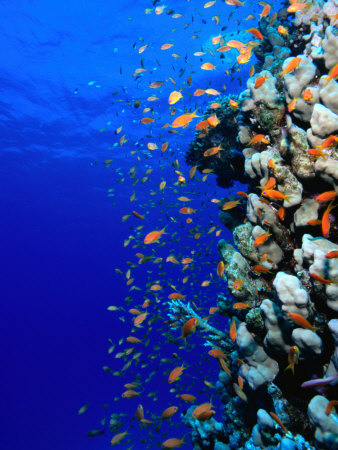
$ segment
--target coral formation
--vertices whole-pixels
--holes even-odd
[[[221,372],[217,392],[224,405],[224,426],[215,448],[296,449],[313,448],[338,449],[338,417],[334,407],[337,394],[338,374],[338,256],[336,212],[336,194],[338,190],[338,75],[337,2],[332,0],[305,4],[297,10],[289,33],[276,32],[287,25],[288,11],[282,10],[274,24],[261,17],[260,26],[263,41],[253,49],[259,61],[255,67],[261,70],[248,79],[247,88],[238,97],[239,107],[235,114],[229,105],[229,98],[223,101],[221,123],[209,134],[195,138],[186,160],[205,169],[214,158],[220,186],[228,186],[229,163],[227,153],[221,153],[221,157],[203,158],[204,149],[220,144],[229,151],[234,144],[236,131],[238,147],[242,149],[245,173],[250,187],[244,223],[239,223],[239,213],[232,227],[234,244],[221,240],[218,244],[218,252],[224,268],[224,279],[234,300],[219,295],[219,313],[232,319],[230,334],[232,342],[226,339],[230,372]],[[236,114],[238,128],[231,121]],[[195,434],[202,438],[195,425]],[[212,113],[208,109],[205,118]],[[217,345],[222,347],[222,338]]]

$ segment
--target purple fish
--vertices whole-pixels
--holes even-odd
[[[303,383],[301,385],[302,388],[315,388],[327,385],[338,379],[338,372],[337,374],[331,377],[327,378],[319,378],[310,380]]]

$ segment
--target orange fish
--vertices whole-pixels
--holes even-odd
[[[296,105],[298,98],[293,98],[293,100],[288,104],[287,109],[288,107],[288,112],[290,112],[290,113],[295,110],[296,106]]]
[[[133,336],[128,336],[126,339],[127,342],[132,343],[141,343],[143,342],[139,339]]]
[[[256,28],[250,28],[245,31],[248,32],[254,35],[257,39],[261,40],[265,39],[264,38],[261,32]]]
[[[215,127],[220,123],[219,119],[218,119],[216,114],[213,114],[207,118],[207,121],[210,126]]]
[[[132,213],[135,217],[140,219],[144,219],[144,216],[141,215],[135,211],[132,211]]]
[[[181,93],[182,92],[177,91],[173,91],[169,96],[168,102],[170,106],[176,103],[183,97]]]
[[[242,279],[237,279],[239,280],[235,280],[233,284],[234,289],[236,290],[240,290],[242,287],[244,283],[244,280]]]
[[[255,67],[254,64],[253,64],[250,69],[249,72],[249,77],[252,77],[253,76],[255,71]]]
[[[201,67],[201,69],[206,70],[215,70],[216,68],[213,64],[209,63],[204,63]]]
[[[122,394],[123,399],[124,398],[130,398],[141,395],[137,392],[133,390],[128,390],[126,391]]]
[[[226,363],[224,359],[223,358],[219,358],[218,361],[222,370],[226,372],[229,376],[229,377],[233,377],[232,376],[231,372]]]
[[[223,278],[225,267],[225,266],[223,262],[224,261],[220,261],[218,264],[217,269],[217,273],[219,277]]]
[[[330,213],[337,205],[333,205],[333,200],[332,200],[325,211],[322,217],[322,234],[324,238],[328,237],[330,229],[330,217],[329,219]]]
[[[205,93],[208,95],[212,95],[217,96],[215,95],[220,95],[220,92],[214,89],[210,88],[209,88],[205,90]]]
[[[287,196],[276,190],[268,189],[270,190],[264,190],[262,193],[262,195],[271,199],[278,200],[287,200],[291,197],[289,196]]]
[[[252,267],[252,270],[257,274],[267,273],[271,273],[271,271],[270,271],[265,267],[260,265],[256,265]]]
[[[200,413],[196,418],[196,419],[200,421],[204,421],[208,420],[215,415],[215,411],[214,410],[211,410]]]
[[[213,405],[210,403],[204,403],[195,408],[192,414],[193,417],[197,417],[201,414],[211,410],[211,409]]]
[[[210,307],[209,310],[208,314],[211,315],[218,311],[220,309],[217,307]]]
[[[235,320],[233,318],[230,328],[230,337],[233,342],[235,341],[237,335],[236,324]]]
[[[338,63],[336,63],[334,67],[333,66],[329,73],[328,80],[329,81],[333,79],[336,79],[338,76]]]
[[[145,117],[143,118],[142,118],[140,122],[143,124],[150,124],[154,122],[156,120],[154,119],[149,117]]]
[[[141,314],[139,314],[136,318],[135,316],[134,322],[133,322],[135,326],[137,326],[143,323],[146,318],[148,313],[146,312]]]
[[[247,193],[240,191],[239,191],[235,193],[238,195],[246,198],[248,198],[249,197]]]
[[[267,79],[267,75],[263,76],[261,76],[256,79],[255,81],[254,88],[256,89],[262,86],[266,80]]]
[[[174,381],[178,380],[182,373],[184,369],[184,367],[183,365],[179,367],[176,367],[170,374],[168,380],[169,383],[173,383]]]
[[[314,273],[309,272],[311,273],[310,274],[314,279],[316,281],[320,282],[320,283],[328,285],[329,284],[336,283],[338,282],[334,282],[336,281],[326,279]]]
[[[313,99],[313,95],[310,89],[307,89],[303,92],[302,97],[304,101],[309,101]]]
[[[298,12],[299,11],[306,7],[307,5],[303,3],[293,3],[287,8],[287,12],[292,13]]]
[[[246,303],[238,302],[233,305],[233,308],[237,310],[241,310],[245,309],[250,308],[250,305]]]
[[[160,237],[162,234],[166,234],[165,232],[165,228],[161,229],[163,230],[157,231],[153,231],[147,234],[145,238],[144,239],[144,244],[158,243],[160,241],[158,241]]]
[[[249,144],[257,143],[261,143],[268,144],[270,143],[269,139],[267,139],[265,135],[261,134],[256,134],[249,142]]]
[[[329,402],[326,407],[325,412],[327,416],[333,411],[334,407],[338,405],[338,400],[333,400]]]
[[[170,438],[163,442],[161,445],[164,448],[171,449],[175,449],[180,447],[185,443],[183,439],[174,438]]]
[[[278,210],[278,216],[281,221],[284,221],[285,215],[285,209],[284,207],[280,207]]]
[[[209,355],[214,357],[217,358],[223,358],[227,359],[227,356],[221,351],[217,349],[213,349],[208,352]]]
[[[208,157],[213,156],[219,153],[219,151],[224,150],[220,147],[222,146],[216,146],[218,147],[214,147],[210,148],[203,153],[204,158],[205,157]]]
[[[127,432],[121,432],[123,433],[119,433],[115,435],[114,435],[110,442],[110,443],[112,446],[117,444],[121,442],[123,438],[127,435]]]
[[[316,147],[321,150],[325,149],[330,148],[338,143],[338,137],[334,135],[331,135],[320,145]]]
[[[275,167],[275,164],[273,159],[269,159],[268,163],[268,167],[272,169]]]
[[[231,201],[227,202],[222,206],[222,210],[226,211],[227,210],[231,209],[237,206],[240,202],[240,200],[236,200],[238,201]]]
[[[279,25],[277,29],[278,33],[282,35],[287,37],[289,36],[288,31],[286,28],[281,25]]]
[[[288,313],[288,316],[295,324],[300,326],[306,329],[308,329],[312,331],[315,331],[315,328],[309,323],[307,319],[306,319],[301,315],[297,313]]]
[[[271,9],[271,5],[267,4],[265,4],[263,9],[260,15],[260,17],[261,19],[266,16],[269,15]]]
[[[163,143],[163,144],[161,148],[161,152],[165,152],[167,150],[168,146],[168,144],[170,143],[167,142]]]
[[[194,402],[196,399],[196,397],[192,395],[188,394],[181,394],[180,397],[183,401],[190,402]]]
[[[256,247],[261,245],[265,243],[266,241],[272,234],[268,233],[266,233],[256,238],[254,242],[254,246]]]
[[[182,127],[186,126],[191,122],[194,117],[199,117],[196,113],[196,111],[192,113],[187,113],[180,116],[175,119],[171,126],[174,128]]]
[[[316,202],[327,202],[333,200],[337,195],[336,191],[327,191],[317,196],[315,199]]]
[[[186,337],[190,335],[196,331],[197,323],[198,325],[198,319],[195,317],[193,317],[186,322],[185,323],[182,328],[182,334],[181,336],[184,340],[186,343]]]
[[[334,258],[338,258],[338,250],[334,250],[329,252],[325,255],[325,258],[331,259]]]
[[[233,100],[231,98],[229,102],[230,106],[231,107],[235,109],[238,109],[239,105],[237,104],[239,103]]]
[[[174,45],[170,43],[165,43],[167,44],[164,44],[161,46],[161,50],[164,50],[169,49]]]
[[[178,408],[177,406],[172,406],[167,408],[162,412],[161,419],[164,420],[171,418],[176,412],[177,412]]]
[[[154,89],[157,88],[161,87],[164,83],[165,82],[157,81],[156,82],[152,82],[149,86],[149,87]]]
[[[292,59],[287,65],[285,69],[281,72],[281,76],[283,77],[287,74],[291,73],[292,72],[298,68],[301,61],[301,60],[300,56],[292,58]]]
[[[280,419],[275,413],[271,412],[269,413],[270,415],[283,430],[284,432],[288,434],[289,433],[287,429]]]
[[[204,94],[205,92],[205,90],[201,89],[196,89],[194,93],[193,92],[193,96],[200,96]]]
[[[197,211],[189,207],[184,207],[182,208],[178,211],[182,214],[191,214],[196,212]]]
[[[300,352],[298,347],[297,346],[293,346],[289,348],[288,359],[289,364],[286,368],[285,371],[287,370],[291,370],[294,376],[294,368],[296,363],[297,365],[299,358],[299,354]]]

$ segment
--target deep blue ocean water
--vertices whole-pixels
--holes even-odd
[[[246,28],[257,25],[257,19],[246,25],[243,20],[249,13],[258,14],[262,6],[249,4],[242,8],[234,8],[220,1],[206,10],[203,1],[167,2],[163,15],[145,14],[144,9],[153,7],[151,1],[83,1],[1,0],[0,5],[1,36],[0,57],[0,134],[1,138],[0,165],[2,307],[0,337],[2,343],[0,449],[5,450],[92,450],[108,448],[112,436],[105,425],[105,435],[92,438],[85,437],[91,429],[100,428],[100,420],[112,413],[124,413],[122,429],[135,436],[135,449],[144,448],[139,439],[146,438],[150,448],[156,448],[162,437],[150,438],[147,430],[140,430],[133,417],[140,401],[146,410],[158,414],[174,401],[162,372],[169,367],[158,362],[177,350],[177,346],[166,344],[160,330],[151,337],[151,345],[160,345],[160,350],[147,350],[152,356],[145,371],[157,371],[145,392],[160,391],[159,401],[146,398],[113,401],[114,397],[121,397],[124,383],[133,381],[133,375],[118,378],[101,370],[104,365],[118,372],[123,363],[107,353],[110,337],[115,343],[131,329],[130,314],[107,312],[108,305],[126,306],[123,299],[131,294],[124,278],[113,270],[118,267],[125,273],[136,252],[145,250],[122,245],[129,235],[136,235],[135,227],[143,223],[147,232],[167,225],[168,245],[152,251],[165,258],[170,252],[179,253],[185,245],[187,257],[194,248],[202,253],[192,283],[185,286],[184,293],[192,299],[201,295],[200,283],[214,273],[217,259],[217,239],[204,232],[199,248],[179,214],[173,184],[177,179],[172,164],[177,158],[186,177],[189,169],[184,162],[184,153],[194,134],[193,125],[175,135],[160,127],[173,119],[169,114],[167,99],[174,87],[169,81],[159,89],[149,90],[149,82],[174,78],[179,88],[191,74],[193,81],[189,91],[210,86],[219,90],[226,84],[226,93],[239,93],[250,69],[246,65],[232,82],[223,73],[235,63],[235,53],[227,52],[224,60],[206,55],[202,62],[214,62],[216,71],[200,71],[201,60],[191,54],[202,49],[226,25],[227,38],[242,39]],[[198,211],[198,223],[203,230],[220,224],[210,199],[237,192],[235,188],[225,191],[219,188],[211,174],[206,182],[191,182],[181,193],[194,199],[191,203]],[[135,283],[144,290],[148,282],[174,283],[181,275],[177,268],[166,264],[165,275],[157,275],[157,267],[143,265],[135,271]],[[195,337],[195,353],[189,354],[190,383],[208,400],[208,394],[198,371],[205,362],[195,360],[203,349],[201,338]],[[183,102],[175,105],[182,114],[184,106],[201,114],[209,99],[184,96]],[[173,426],[162,425],[168,437],[182,437],[187,431],[176,416]],[[227,289],[218,281],[203,291],[204,298],[210,298],[210,306],[216,306],[216,293]],[[148,168],[154,168],[147,181],[133,186],[128,171],[135,165],[140,179]],[[145,106],[153,107],[156,122],[149,127],[139,123]],[[148,141],[171,143],[168,152],[147,151]],[[159,322],[164,327],[167,290],[158,304]],[[208,358],[208,381],[216,383],[218,370]],[[120,218],[133,210],[146,215],[144,222],[132,217],[123,223]],[[141,57],[147,72],[139,78],[131,76],[141,66]],[[140,303],[144,291],[134,291],[132,305]],[[184,16],[175,20],[164,12],[170,8]],[[170,186],[161,196],[158,187],[162,179]],[[158,47],[167,42],[175,44],[172,49],[163,52]],[[161,100],[150,105],[145,98],[156,94]],[[77,410],[87,402],[89,410],[79,416]],[[119,147],[118,140],[124,133],[129,142]],[[221,22],[218,26],[210,19],[219,13]],[[128,202],[133,190],[137,194],[135,203]],[[137,50],[144,44],[150,45],[141,55]],[[141,101],[140,109],[133,106],[135,99]],[[113,132],[122,125],[124,130],[118,135]],[[222,236],[229,238],[231,234],[224,229]],[[174,51],[181,56],[176,59],[170,55]],[[114,159],[110,165],[104,164],[106,159]]]

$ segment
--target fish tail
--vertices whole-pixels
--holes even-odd
[[[294,365],[290,364],[284,369],[284,371],[291,370],[294,376]]]

